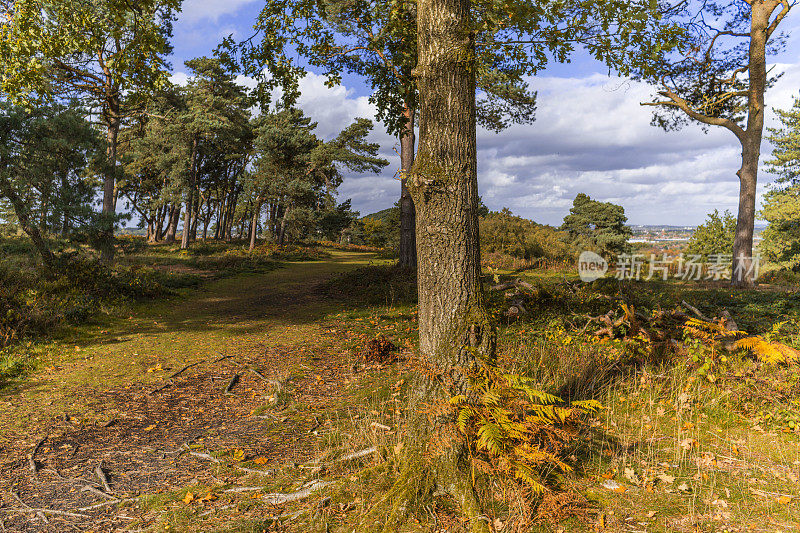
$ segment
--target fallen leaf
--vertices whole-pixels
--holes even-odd
[[[188,492],[185,496],[182,501],[186,504],[190,504],[195,498],[194,494],[192,492]]]
[[[675,481],[675,477],[669,475],[665,473],[661,473],[656,476],[660,481],[661,481],[668,484],[671,484]]]
[[[601,486],[612,491],[622,493],[626,491],[626,489],[613,480],[606,480]]]
[[[792,497],[787,495],[782,495],[778,498],[777,499],[777,503],[784,505],[789,503],[792,501]]]
[[[637,486],[641,484],[641,482],[638,476],[633,469],[629,468],[625,468],[623,473],[625,478],[627,479],[632,483]]]
[[[212,501],[217,499],[217,497],[213,492],[209,491],[202,499],[201,497],[201,501]]]
[[[403,448],[403,442],[398,442],[394,447],[394,451],[395,455],[398,455]]]
[[[653,518],[657,513],[657,511],[649,511],[646,516],[648,517],[646,518]]]
[[[685,450],[688,451],[697,443],[696,439],[692,438],[686,438],[680,442],[680,447]]]
[[[262,456],[257,458],[254,461],[255,464],[262,465],[267,463],[268,461],[268,459]]]
[[[680,491],[684,492],[688,492],[691,490],[690,489],[689,485],[685,482],[681,482],[676,488]]]
[[[239,449],[235,449],[232,456],[234,460],[238,461],[242,461],[243,460],[245,456],[245,452],[243,450]]]

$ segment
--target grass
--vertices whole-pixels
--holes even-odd
[[[65,332],[51,348],[38,354],[39,366],[29,377],[0,393],[1,436],[40,426],[69,407],[72,415],[91,424],[105,420],[105,407],[92,400],[95,392],[133,384],[149,389],[188,363],[234,353],[246,360],[272,349],[286,352],[273,367],[261,369],[277,382],[250,414],[267,418],[263,432],[278,440],[287,427],[305,427],[315,418],[319,426],[294,438],[311,439],[313,454],[300,460],[281,456],[236,460],[228,449],[207,449],[223,462],[207,466],[214,481],[191,484],[146,497],[134,526],[151,531],[296,531],[345,532],[378,530],[380,519],[369,514],[397,475],[395,458],[406,445],[403,393],[414,367],[404,363],[381,368],[357,365],[364,342],[383,334],[407,354],[416,349],[416,313],[412,274],[391,268],[368,253],[332,250],[318,260],[289,263],[285,268],[206,276],[192,260],[168,249],[155,248],[129,259],[133,262],[160,256],[194,270],[203,283],[180,290],[180,297],[145,303],[127,302],[88,323]],[[737,293],[722,285],[663,282],[575,284],[573,276],[532,271],[514,275],[530,281],[536,287],[527,304],[532,314],[515,320],[505,316],[506,299],[502,293],[492,293],[488,301],[499,328],[499,358],[508,370],[533,378],[539,389],[573,399],[596,397],[605,407],[573,449],[575,473],[561,478],[560,487],[583,501],[583,509],[565,506],[565,519],[555,522],[509,517],[511,501],[491,509],[498,531],[790,531],[800,522],[800,436],[788,425],[800,409],[797,367],[768,367],[740,354],[730,357],[713,384],[698,373],[687,355],[620,365],[616,360],[618,345],[597,342],[583,326],[586,317],[617,308],[623,298],[642,311],[673,308],[685,299],[712,317],[728,309],[742,329],[761,334],[776,322],[789,321],[780,333],[782,341],[797,346],[800,309],[795,291],[773,287]],[[451,501],[439,496],[421,513],[411,515],[401,531],[466,531]],[[316,477],[336,482],[308,499],[273,508],[253,497],[273,492],[291,492]],[[378,452],[350,462],[336,461],[348,452],[373,447]],[[0,368],[23,368],[26,359],[0,359]],[[221,247],[198,248],[197,257],[220,255]],[[268,477],[243,472],[236,466],[273,471]],[[243,493],[224,492],[235,485],[260,487]],[[187,491],[201,496],[185,503]]]

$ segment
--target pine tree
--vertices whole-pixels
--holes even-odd
[[[174,11],[179,10],[180,2],[176,0],[142,0],[132,3],[125,0],[65,0],[57,2],[38,0],[16,0],[7,10],[0,25],[0,88],[16,100],[26,102],[38,99],[58,101],[73,97],[84,99],[100,110],[100,120],[106,134],[106,162],[104,166],[102,258],[110,262],[114,256],[113,236],[118,189],[116,188],[118,135],[124,119],[137,112],[143,97],[166,81],[167,71],[164,56],[169,53]]]
[[[768,171],[778,176],[778,183],[785,184],[795,184],[800,182],[800,97],[794,97],[791,109],[787,110],[773,109],[783,127],[777,128],[768,128],[769,134],[767,138],[773,146],[772,159],[766,161]]]
[[[0,100],[0,209],[5,208],[4,219],[13,218],[30,238],[46,266],[53,267],[54,256],[45,241],[49,232],[64,233],[77,228],[96,234],[100,228],[97,214],[90,208],[97,188],[87,179],[86,170],[100,152],[100,140],[80,109],[58,106],[52,106],[27,109]]]
[[[574,200],[570,213],[564,219],[561,229],[567,231],[574,237],[583,238],[602,255],[608,258],[624,252],[628,249],[628,240],[632,232],[625,224],[627,220],[623,207],[609,202],[601,202],[591,199],[587,194],[579,193]]]

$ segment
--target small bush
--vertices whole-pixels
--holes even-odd
[[[361,305],[391,305],[414,304],[417,300],[416,272],[412,269],[404,268],[394,265],[385,266],[370,266],[357,269],[336,276],[326,283],[323,290],[330,296],[339,299],[346,300]]]

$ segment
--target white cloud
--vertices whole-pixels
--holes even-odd
[[[234,14],[244,6],[255,2],[255,0],[187,0],[183,3],[180,18],[181,22],[195,23],[205,19],[216,22],[223,15]]]
[[[705,135],[698,125],[691,125],[678,132],[665,132],[650,125],[651,108],[639,106],[652,95],[652,88],[626,80],[594,74],[581,78],[543,77],[532,79],[530,85],[540,92],[537,119],[533,125],[514,126],[500,134],[478,131],[480,193],[490,209],[511,208],[515,213],[543,223],[560,224],[577,192],[584,192],[597,199],[623,204],[631,223],[698,224],[714,209],[737,211],[738,179],[735,174],[740,164],[740,146],[731,132],[714,127]],[[310,74],[301,81],[302,96],[297,104],[318,124],[317,133],[324,138],[331,138],[358,117],[374,118],[375,109],[366,98],[344,87],[325,88],[323,76]],[[381,153],[391,164],[379,175],[348,175],[340,189],[340,199],[352,198],[354,207],[364,215],[391,206],[399,196],[399,183],[394,177],[399,166],[398,142],[377,123],[370,139],[381,144]],[[789,108],[800,84],[800,65],[779,65],[786,73],[767,97],[768,107]],[[772,176],[761,172],[759,190],[762,194]],[[772,149],[765,142],[762,161]],[[776,122],[770,109],[767,125]],[[173,78],[185,81],[180,73]]]

